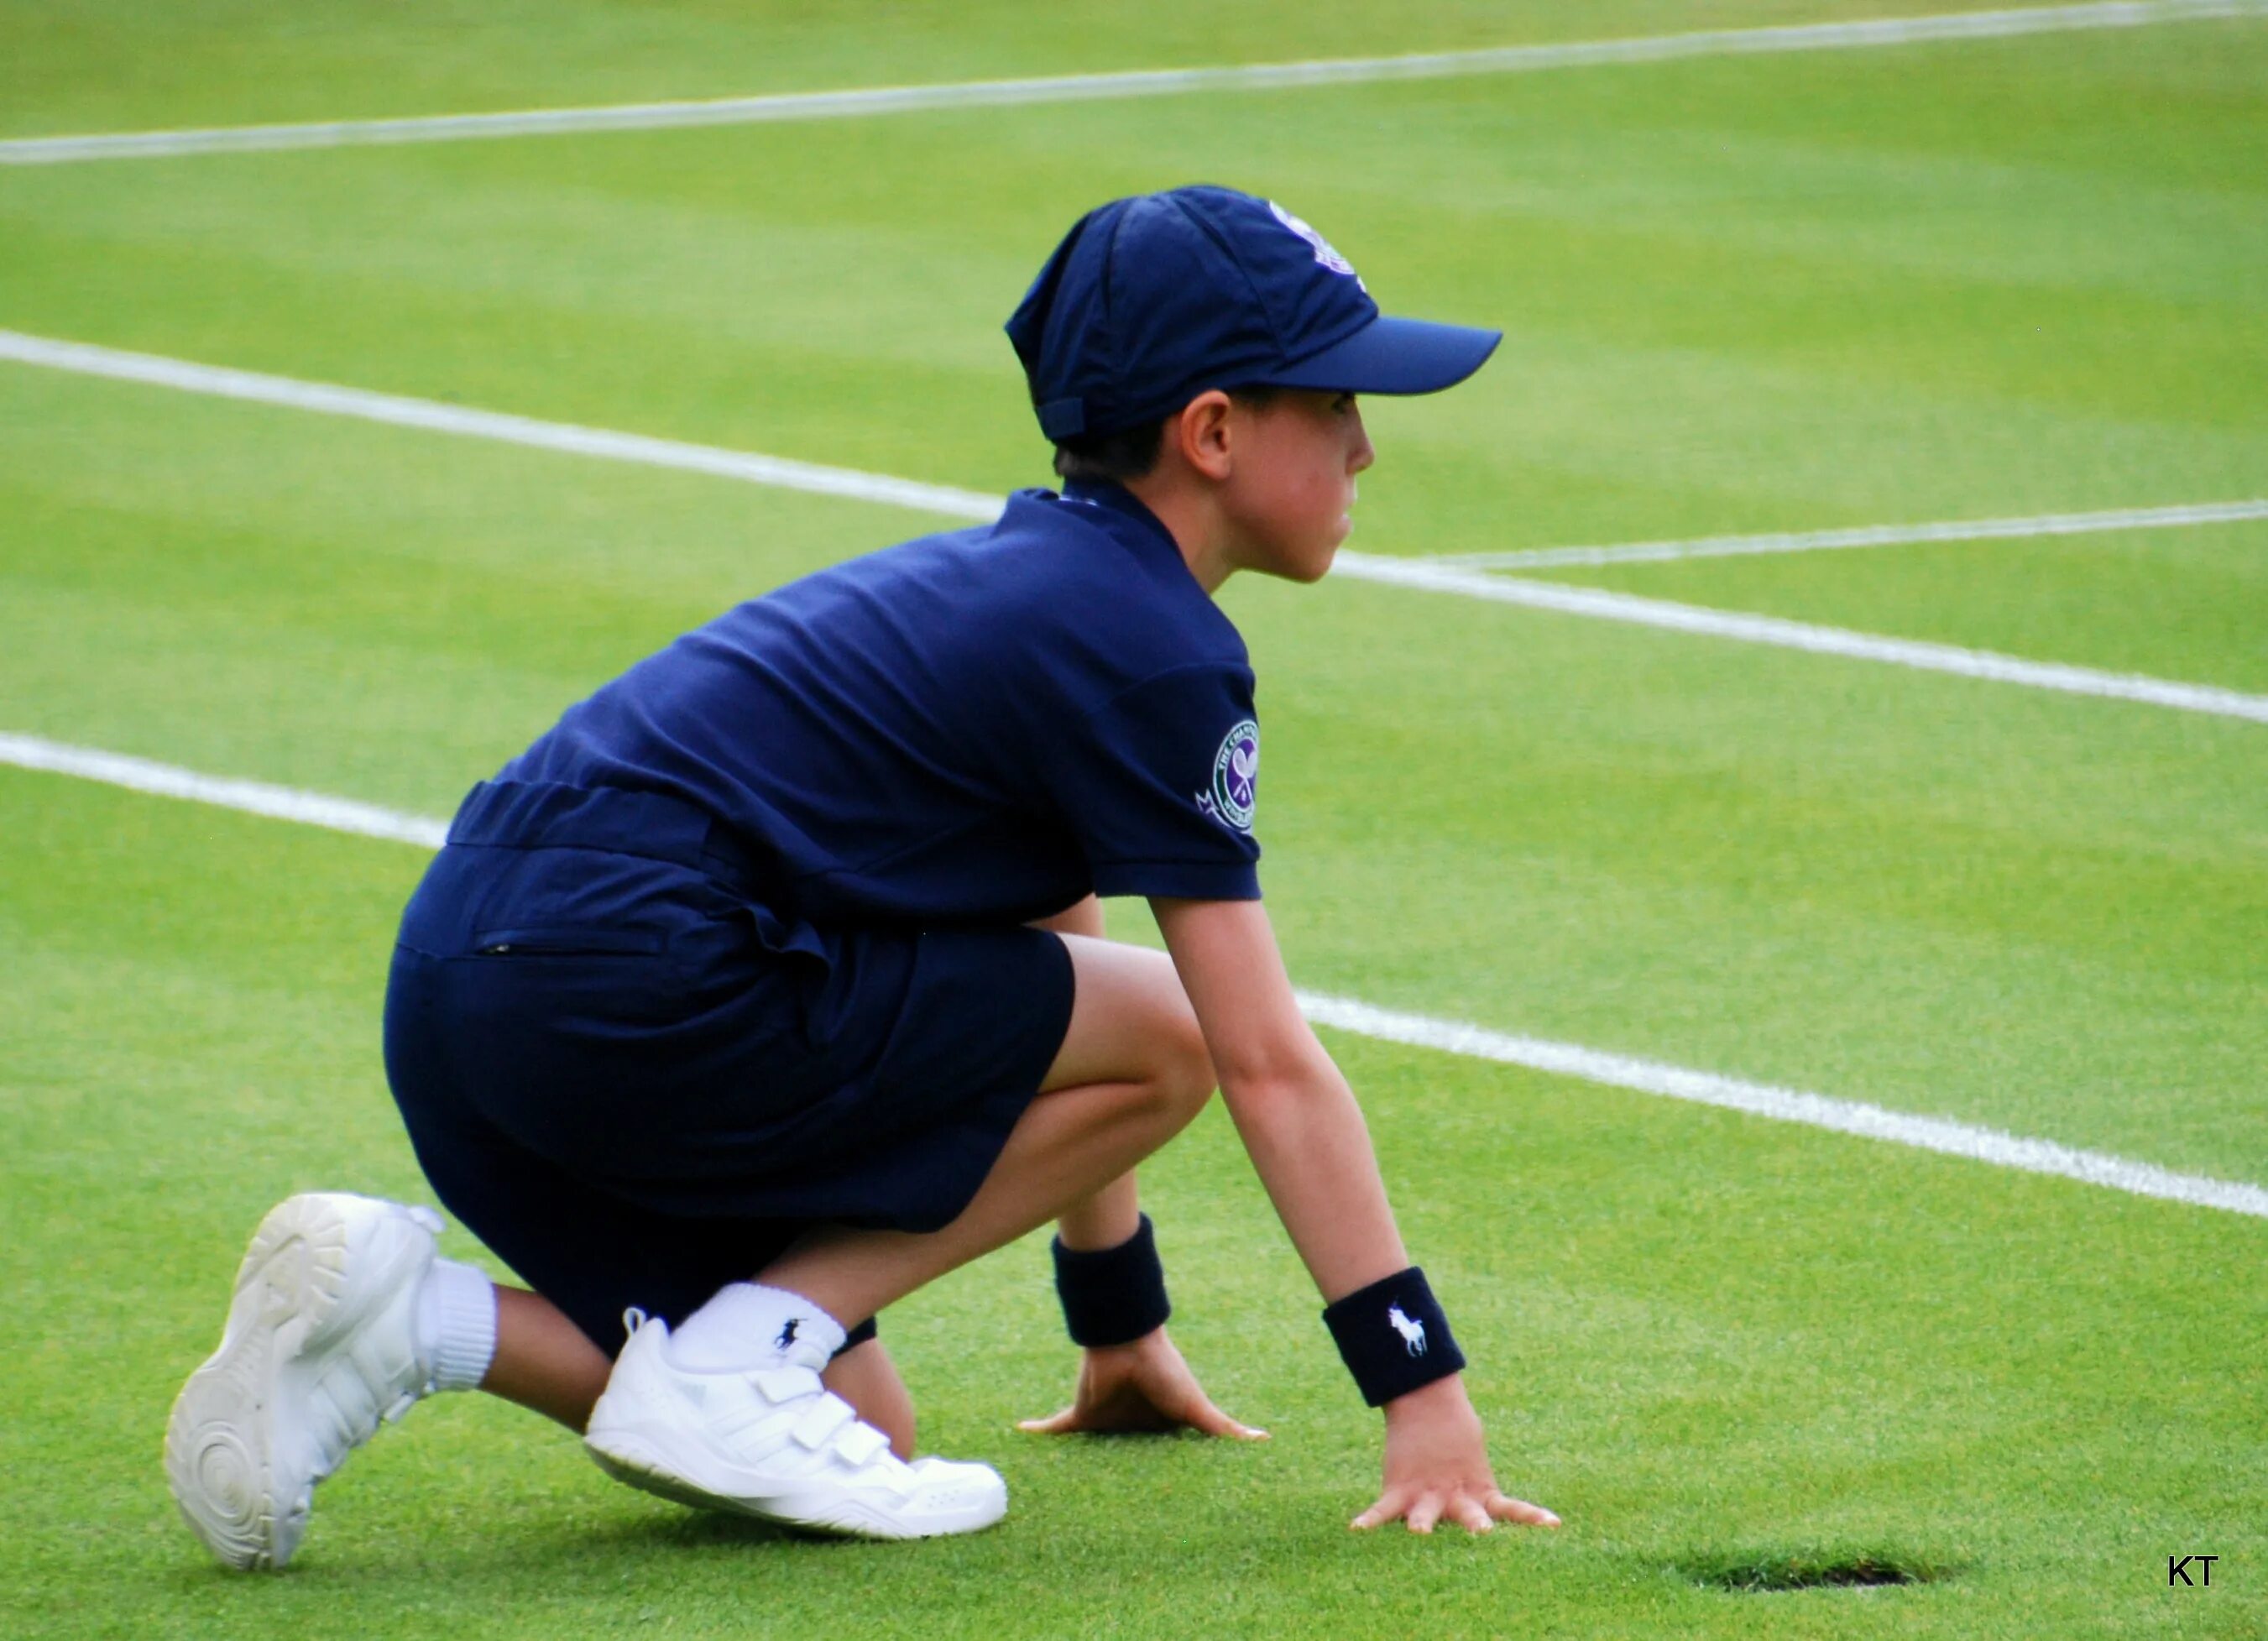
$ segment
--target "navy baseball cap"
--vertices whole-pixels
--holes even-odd
[[[1350,263],[1309,225],[1272,202],[1217,186],[1192,186],[1110,202],[1081,217],[1055,251],[1005,327],[1024,367],[1042,431],[1052,440],[1106,434],[1167,416],[1208,388],[1276,386],[1386,394],[1416,394],[1444,390],[1474,373],[1497,347],[1501,332],[1382,315]]]

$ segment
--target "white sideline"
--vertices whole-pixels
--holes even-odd
[[[982,522],[998,516],[1003,500],[980,492],[705,445],[536,419],[198,364],[0,330],[0,360],[293,408],[883,504]],[[1341,577],[1589,617],[1878,662],[1987,681],[2268,723],[2268,696],[2065,665],[2034,662],[1993,653],[1557,584],[1521,580],[1434,561],[1396,559],[1342,550],[1333,573]]]
[[[2010,518],[1925,522],[1614,544],[1437,555],[1424,561],[1475,570],[1589,566],[1926,543],[2048,537],[2094,533],[2169,528],[2268,519],[2268,497],[2237,501]]]
[[[1505,74],[1699,57],[1865,48],[2254,16],[2268,9],[2268,0],[2124,0],[2120,3],[1999,9],[1857,21],[1756,27],[1378,57],[1064,76],[511,112],[22,138],[0,141],[0,165],[32,165],[129,158],[436,142],[597,131],[836,119],[949,108],[1035,104]]]
[[[2119,700],[2268,724],[2268,695],[2066,665],[2040,662],[1932,642],[1890,637],[1768,616],[1725,611],[1616,592],[1517,578],[1427,561],[1389,558],[1341,550],[1332,575],[1579,615],[1887,664],[2085,696]]]
[[[1500,1033],[1475,1025],[1381,1009],[1359,1001],[1302,991],[1301,1010],[1313,1023],[1388,1041],[1511,1064],[1595,1083],[1974,1159],[2018,1170],[2073,1179],[2138,1196],[2163,1198],[2257,1217],[2268,1217],[2268,1190],[2252,1184],[2171,1172],[2156,1166],[1942,1118],[1928,1117],[1560,1042]]]
[[[215,366],[0,330],[0,360],[236,400],[637,464],[691,471],[777,488],[828,495],[980,520],[998,517],[1002,498],[956,489],[787,459],[460,407],[440,402]]]
[[[210,776],[157,762],[16,733],[0,732],[0,764],[80,777],[150,794],[193,801],[342,832],[438,849],[446,840],[446,822],[354,801],[254,781]]]
[[[1568,1044],[1496,1032],[1476,1025],[1381,1009],[1351,999],[1301,990],[1299,1005],[1315,1025],[1399,1043],[1903,1144],[2034,1173],[2061,1176],[2132,1194],[2268,1218],[2268,1189],[2250,1184],[2173,1172],[2148,1164],[1944,1119],[1921,1116]],[[0,764],[77,776],[146,793],[195,801],[352,834],[438,849],[446,837],[445,821],[341,798],[258,782],[214,776],[162,763],[21,734],[0,732]]]

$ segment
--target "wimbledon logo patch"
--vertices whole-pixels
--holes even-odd
[[[1252,829],[1256,803],[1256,783],[1259,758],[1259,732],[1257,724],[1249,717],[1233,725],[1224,738],[1214,760],[1210,791],[1197,794],[1198,807],[1209,816],[1235,830],[1248,833]]]
[[[1268,202],[1270,211],[1281,224],[1307,243],[1312,250],[1316,262],[1333,273],[1354,278],[1359,287],[1367,291],[1351,263],[1307,223],[1271,201]]]

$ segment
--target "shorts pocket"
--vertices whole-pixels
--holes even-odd
[[[472,941],[472,955],[482,957],[600,955],[659,955],[665,950],[667,937],[662,931],[611,926],[562,926],[555,925],[493,929],[476,931]]]

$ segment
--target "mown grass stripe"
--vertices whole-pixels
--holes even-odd
[[[2253,16],[2268,8],[2268,0],[2117,0],[2109,3],[1962,11],[1915,17],[1688,32],[1658,35],[1373,57],[1078,75],[521,111],[70,136],[0,141],[0,164],[20,166],[202,154],[519,137],[630,129],[843,119],[951,108],[1057,103],[1211,92],[1301,89],[1375,82],[1498,75],[1706,57],[1872,48]]]
[[[1299,1005],[1313,1024],[1378,1040],[1492,1062],[1948,1154],[2027,1172],[2059,1176],[2131,1194],[2268,1218],[2268,1190],[2255,1185],[2177,1173],[2149,1164],[1941,1118],[1928,1117],[1562,1042],[1502,1033],[1475,1024],[1383,1009],[1353,999],[1301,990]],[[21,734],[0,732],[0,763],[92,780],[144,793],[213,805],[269,818],[434,849],[446,841],[446,821],[265,783],[211,776],[164,763]]]
[[[747,482],[876,503],[981,522],[998,517],[1003,500],[981,492],[775,457],[210,365],[0,330],[0,359],[77,373],[588,457],[696,472]],[[1436,561],[1387,558],[1342,551],[1335,567],[1339,577],[1644,626],[1955,674],[1962,677],[2268,723],[2268,698],[2223,688],[2022,659],[1990,652],[1562,585],[1520,580]]]
[[[1587,546],[1571,546],[1430,556],[1425,562],[1476,570],[1573,567],[2005,539],[2028,539],[2098,533],[2176,528],[2268,519],[2268,497],[2225,502],[1993,519],[1948,520]]]

